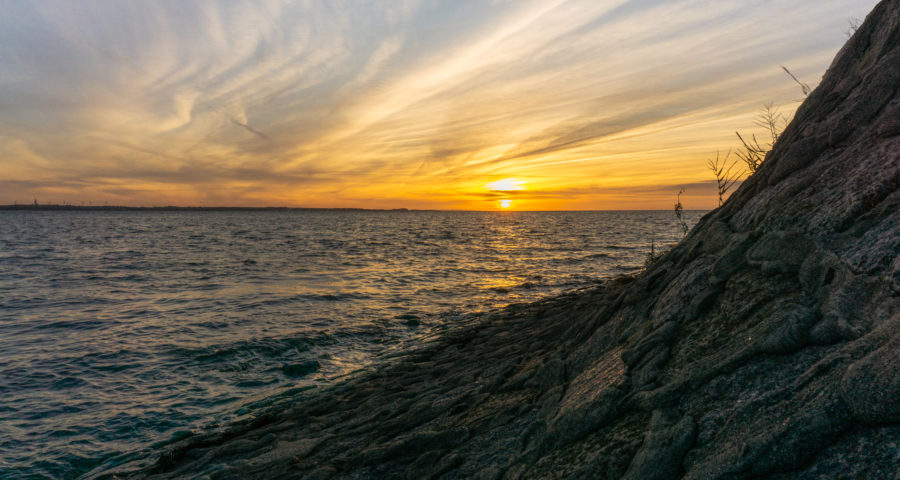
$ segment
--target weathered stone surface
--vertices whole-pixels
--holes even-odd
[[[900,256],[897,256],[892,263],[891,267],[885,275],[885,280],[891,289],[895,294],[900,294]]]
[[[751,479],[894,478],[900,469],[900,230],[900,138],[897,121],[900,102],[900,0],[883,0],[840,52],[818,88],[805,101],[757,173],[745,181],[724,206],[706,215],[679,245],[640,275],[529,305],[513,306],[452,330],[440,338],[320,391],[307,391],[251,420],[185,439],[87,478],[210,478],[227,479],[302,478],[367,479],[436,478],[446,479],[623,478]]]
[[[766,273],[786,273],[795,272],[799,270],[806,257],[815,252],[817,245],[806,236],[798,232],[773,232],[762,237],[751,247],[747,255],[750,265],[762,268]]]
[[[681,417],[676,410],[658,410],[653,412],[648,432],[640,451],[636,454],[630,466],[623,479],[628,480],[664,480],[680,478],[683,469],[681,465],[684,455],[693,444],[696,433],[696,424],[691,417]]]
[[[900,423],[900,333],[881,347],[849,366],[842,380],[840,389],[842,398],[847,402],[854,417],[861,422],[874,425]]]

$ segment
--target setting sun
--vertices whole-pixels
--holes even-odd
[[[510,207],[513,201],[504,199],[500,201],[500,206],[505,209]]]

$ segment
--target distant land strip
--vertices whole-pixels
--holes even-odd
[[[412,210],[405,208],[383,209],[353,208],[327,208],[305,207],[272,207],[212,206],[157,206],[151,207],[96,205],[87,206],[83,205],[36,204],[13,204],[11,205],[0,205],[0,211],[16,210],[37,211],[431,211],[429,210]]]

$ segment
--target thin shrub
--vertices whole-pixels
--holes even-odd
[[[718,151],[714,160],[710,158],[707,162],[707,166],[713,173],[716,179],[718,198],[720,207],[724,202],[724,197],[740,176],[740,171],[735,171],[735,167],[739,164],[737,161],[728,162],[732,152],[731,148],[723,158]]]
[[[682,237],[686,236],[689,230],[689,228],[686,222],[684,217],[683,206],[680,200],[680,195],[684,193],[686,189],[681,188],[677,194],[676,201],[674,208],[674,213],[682,231]]]

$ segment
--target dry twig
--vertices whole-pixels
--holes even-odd
[[[719,206],[722,206],[724,202],[724,197],[739,177],[739,172],[734,172],[734,168],[737,164],[737,160],[729,164],[728,160],[732,152],[730,149],[722,159],[718,151],[714,162],[711,158],[707,163],[708,167],[715,175],[717,183],[717,189],[719,201]]]

